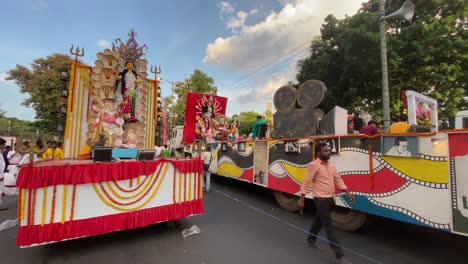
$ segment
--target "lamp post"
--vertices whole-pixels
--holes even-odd
[[[380,39],[381,49],[382,78],[382,95],[383,111],[384,131],[388,133],[390,126],[390,112],[389,87],[387,65],[387,56],[386,33],[386,23],[385,19],[394,17],[398,18],[402,18],[410,22],[413,16],[414,12],[414,5],[410,1],[406,1],[401,8],[397,11],[385,17],[385,4],[386,0],[379,0]]]
[[[389,88],[387,66],[387,58],[386,35],[386,23],[385,19],[380,19],[380,35],[381,53],[382,75],[382,92],[383,112],[384,132],[388,132],[390,125],[390,119],[389,96]],[[385,15],[385,4],[386,0],[379,0],[379,10],[380,16]]]

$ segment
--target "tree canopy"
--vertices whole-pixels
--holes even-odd
[[[14,80],[19,87],[21,92],[29,94],[29,98],[24,101],[23,105],[33,107],[36,112],[37,126],[43,133],[56,133],[57,129],[57,125],[61,122],[60,112],[61,98],[61,91],[64,86],[64,82],[60,80],[60,69],[69,67],[68,63],[72,59],[67,55],[57,53],[53,53],[45,58],[38,58],[33,61],[29,68],[22,65],[16,65],[16,68],[8,70],[6,80]]]
[[[176,82],[175,86],[173,89],[173,91],[177,97],[177,101],[175,103],[172,107],[171,113],[176,115],[174,126],[177,125],[184,125],[184,115],[186,106],[187,96],[187,92],[206,93],[211,93],[216,95],[218,90],[216,86],[214,86],[214,79],[206,74],[200,70],[196,69],[190,77],[189,79],[184,82]]]
[[[413,90],[439,100],[439,119],[443,120],[452,116],[457,112],[468,107],[467,74],[468,54],[467,21],[466,17],[467,3],[462,0],[415,0],[415,15],[411,23],[395,19],[389,19],[387,33],[388,65],[391,110],[393,114],[402,110],[401,90]],[[380,46],[378,20],[378,0],[371,0],[363,5],[357,14],[343,19],[338,19],[331,15],[327,16],[321,30],[321,36],[314,39],[311,45],[311,56],[299,62],[299,71],[296,78],[301,83],[309,79],[319,79],[327,85],[328,95],[324,107],[327,111],[337,104],[351,111],[358,110],[368,112],[381,119],[382,107]],[[399,9],[405,0],[394,0],[386,8],[388,14]]]

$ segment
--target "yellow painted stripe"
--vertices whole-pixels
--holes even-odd
[[[408,158],[388,156],[385,156],[382,158],[392,166],[408,176],[415,179],[427,182],[438,183],[448,183],[448,166],[447,162],[435,161],[426,160],[418,158]]]
[[[243,172],[244,171],[232,163],[226,162],[222,162],[218,167],[217,173],[221,175],[226,176],[237,178],[241,176]]]
[[[282,163],[282,164],[286,170],[286,173],[296,180],[297,181],[302,183],[304,181],[307,168],[296,167],[292,165],[286,163]]]

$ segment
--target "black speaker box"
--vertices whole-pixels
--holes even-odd
[[[93,161],[96,162],[111,162],[112,160],[112,148],[110,147],[95,147],[93,151]]]

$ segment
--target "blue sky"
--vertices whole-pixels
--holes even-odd
[[[137,31],[137,41],[148,46],[146,58],[150,64],[162,66],[161,78],[171,81],[182,81],[190,76],[196,68],[214,78],[219,95],[228,97],[228,115],[244,111],[265,112],[266,102],[271,101],[275,90],[294,78],[296,61],[308,55],[308,41],[318,34],[324,17],[330,14],[340,17],[354,14],[360,6],[361,0],[247,0],[235,1],[191,0],[153,1],[145,0],[123,1],[83,0],[79,1],[55,0],[18,0],[14,1],[2,1],[2,19],[5,24],[0,30],[0,89],[3,99],[0,103],[7,116],[34,121],[34,110],[20,105],[28,95],[19,93],[19,88],[12,82],[5,81],[6,72],[17,64],[28,66],[35,58],[46,56],[54,52],[68,53],[71,44],[78,45],[86,50],[82,61],[89,65],[94,65],[96,54],[118,38],[125,40],[130,29]],[[171,95],[170,83],[161,83],[163,96]]]

